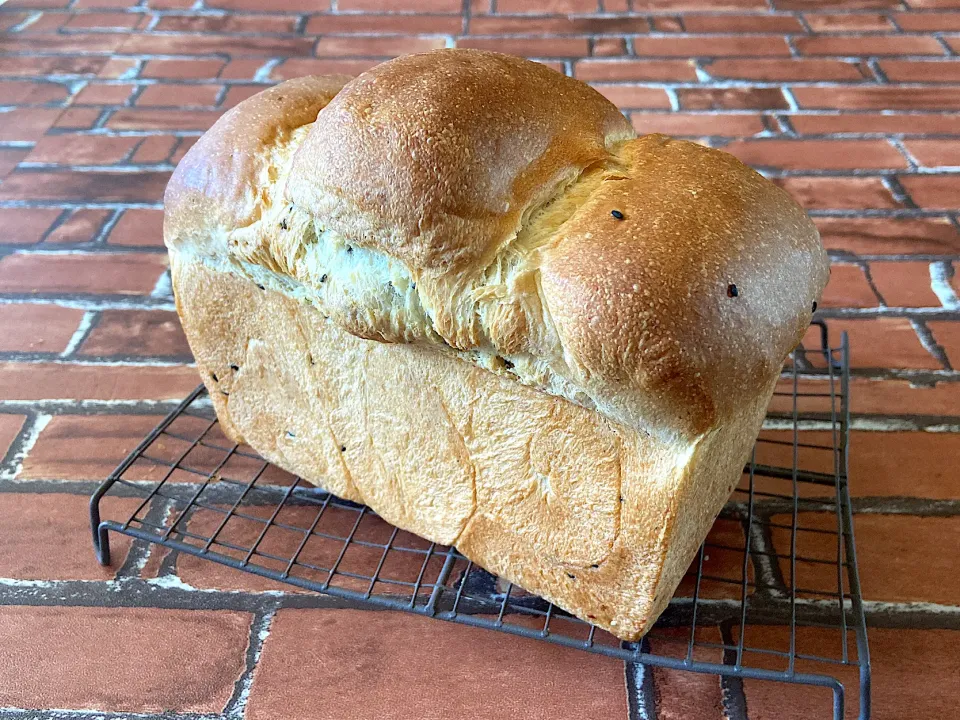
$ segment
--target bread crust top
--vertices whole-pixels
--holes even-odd
[[[727,153],[659,135],[637,138],[617,108],[588,86],[531,61],[475,50],[443,50],[397,58],[353,79],[310,77],[285,82],[241,103],[222,117],[184,157],[167,187],[164,231],[166,244],[313,304],[354,335],[384,342],[420,342],[598,411],[609,419],[669,439],[688,442],[717,427],[774,377],[810,322],[812,307],[827,281],[829,264],[813,223],[789,195]]]

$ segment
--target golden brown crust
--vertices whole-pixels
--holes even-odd
[[[518,230],[523,212],[564,178],[571,179],[589,165],[606,159],[608,144],[633,136],[632,128],[616,107],[592,88],[541,65],[507,55],[476,50],[441,50],[406,56],[379,65],[347,85],[325,109],[298,152],[287,188],[289,198],[345,237],[391,255],[428,276],[454,271],[470,273]]]
[[[828,262],[813,223],[789,195],[728,154],[655,134],[626,143],[617,154],[622,169],[603,184],[563,227],[562,237],[544,252],[540,278],[544,299],[564,347],[590,381],[614,390],[604,394],[611,404],[625,403],[627,415],[654,417],[693,437],[732,416],[778,373],[786,354],[801,340],[828,275]]]

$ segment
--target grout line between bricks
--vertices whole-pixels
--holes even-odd
[[[97,311],[86,311],[82,317],[76,329],[70,339],[65,348],[59,356],[61,358],[71,358],[96,325],[101,313]]]
[[[960,300],[953,288],[951,282],[955,273],[953,265],[948,261],[941,260],[930,263],[931,287],[945,309],[953,311],[960,311]]]
[[[937,342],[932,333],[922,320],[910,319],[910,323],[917,335],[922,346],[947,370],[953,370],[951,364],[944,348]]]
[[[22,468],[23,462],[37,441],[42,432],[52,419],[52,415],[41,412],[31,413],[24,422],[22,427],[16,438],[11,444],[3,461],[0,465],[0,482],[14,480]]]
[[[256,669],[266,640],[269,635],[272,623],[280,607],[281,603],[279,599],[272,606],[255,614],[251,625],[247,651],[245,669],[236,683],[233,695],[223,710],[223,714],[228,718],[243,719],[248,702]]]

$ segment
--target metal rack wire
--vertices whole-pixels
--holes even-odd
[[[109,532],[118,532],[301,588],[344,598],[362,605],[401,610],[543,640],[636,663],[739,678],[742,685],[765,680],[827,687],[833,694],[833,718],[870,716],[870,677],[865,625],[857,570],[847,476],[849,375],[847,338],[831,349],[825,324],[808,348],[799,347],[785,368],[769,410],[767,421],[742,479],[662,618],[641,643],[627,643],[480,569],[451,547],[439,546],[386,524],[370,509],[332,496],[268,464],[247,446],[233,444],[221,431],[203,386],[196,389],[131,453],[90,499],[94,544],[100,563],[110,564]],[[122,520],[102,520],[99,502],[108,493],[141,498],[136,511]]]

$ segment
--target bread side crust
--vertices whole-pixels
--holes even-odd
[[[174,289],[187,336],[223,427],[235,440],[247,442],[264,457],[343,498],[367,504],[390,523],[442,544],[452,544],[477,564],[628,640],[642,636],[663,610],[739,472],[763,416],[749,413],[696,444],[669,444],[613,422],[565,400],[536,391],[462,361],[418,346],[377,343],[350,335],[313,308],[228,271],[212,268],[199,257],[174,251],[171,256]]]

